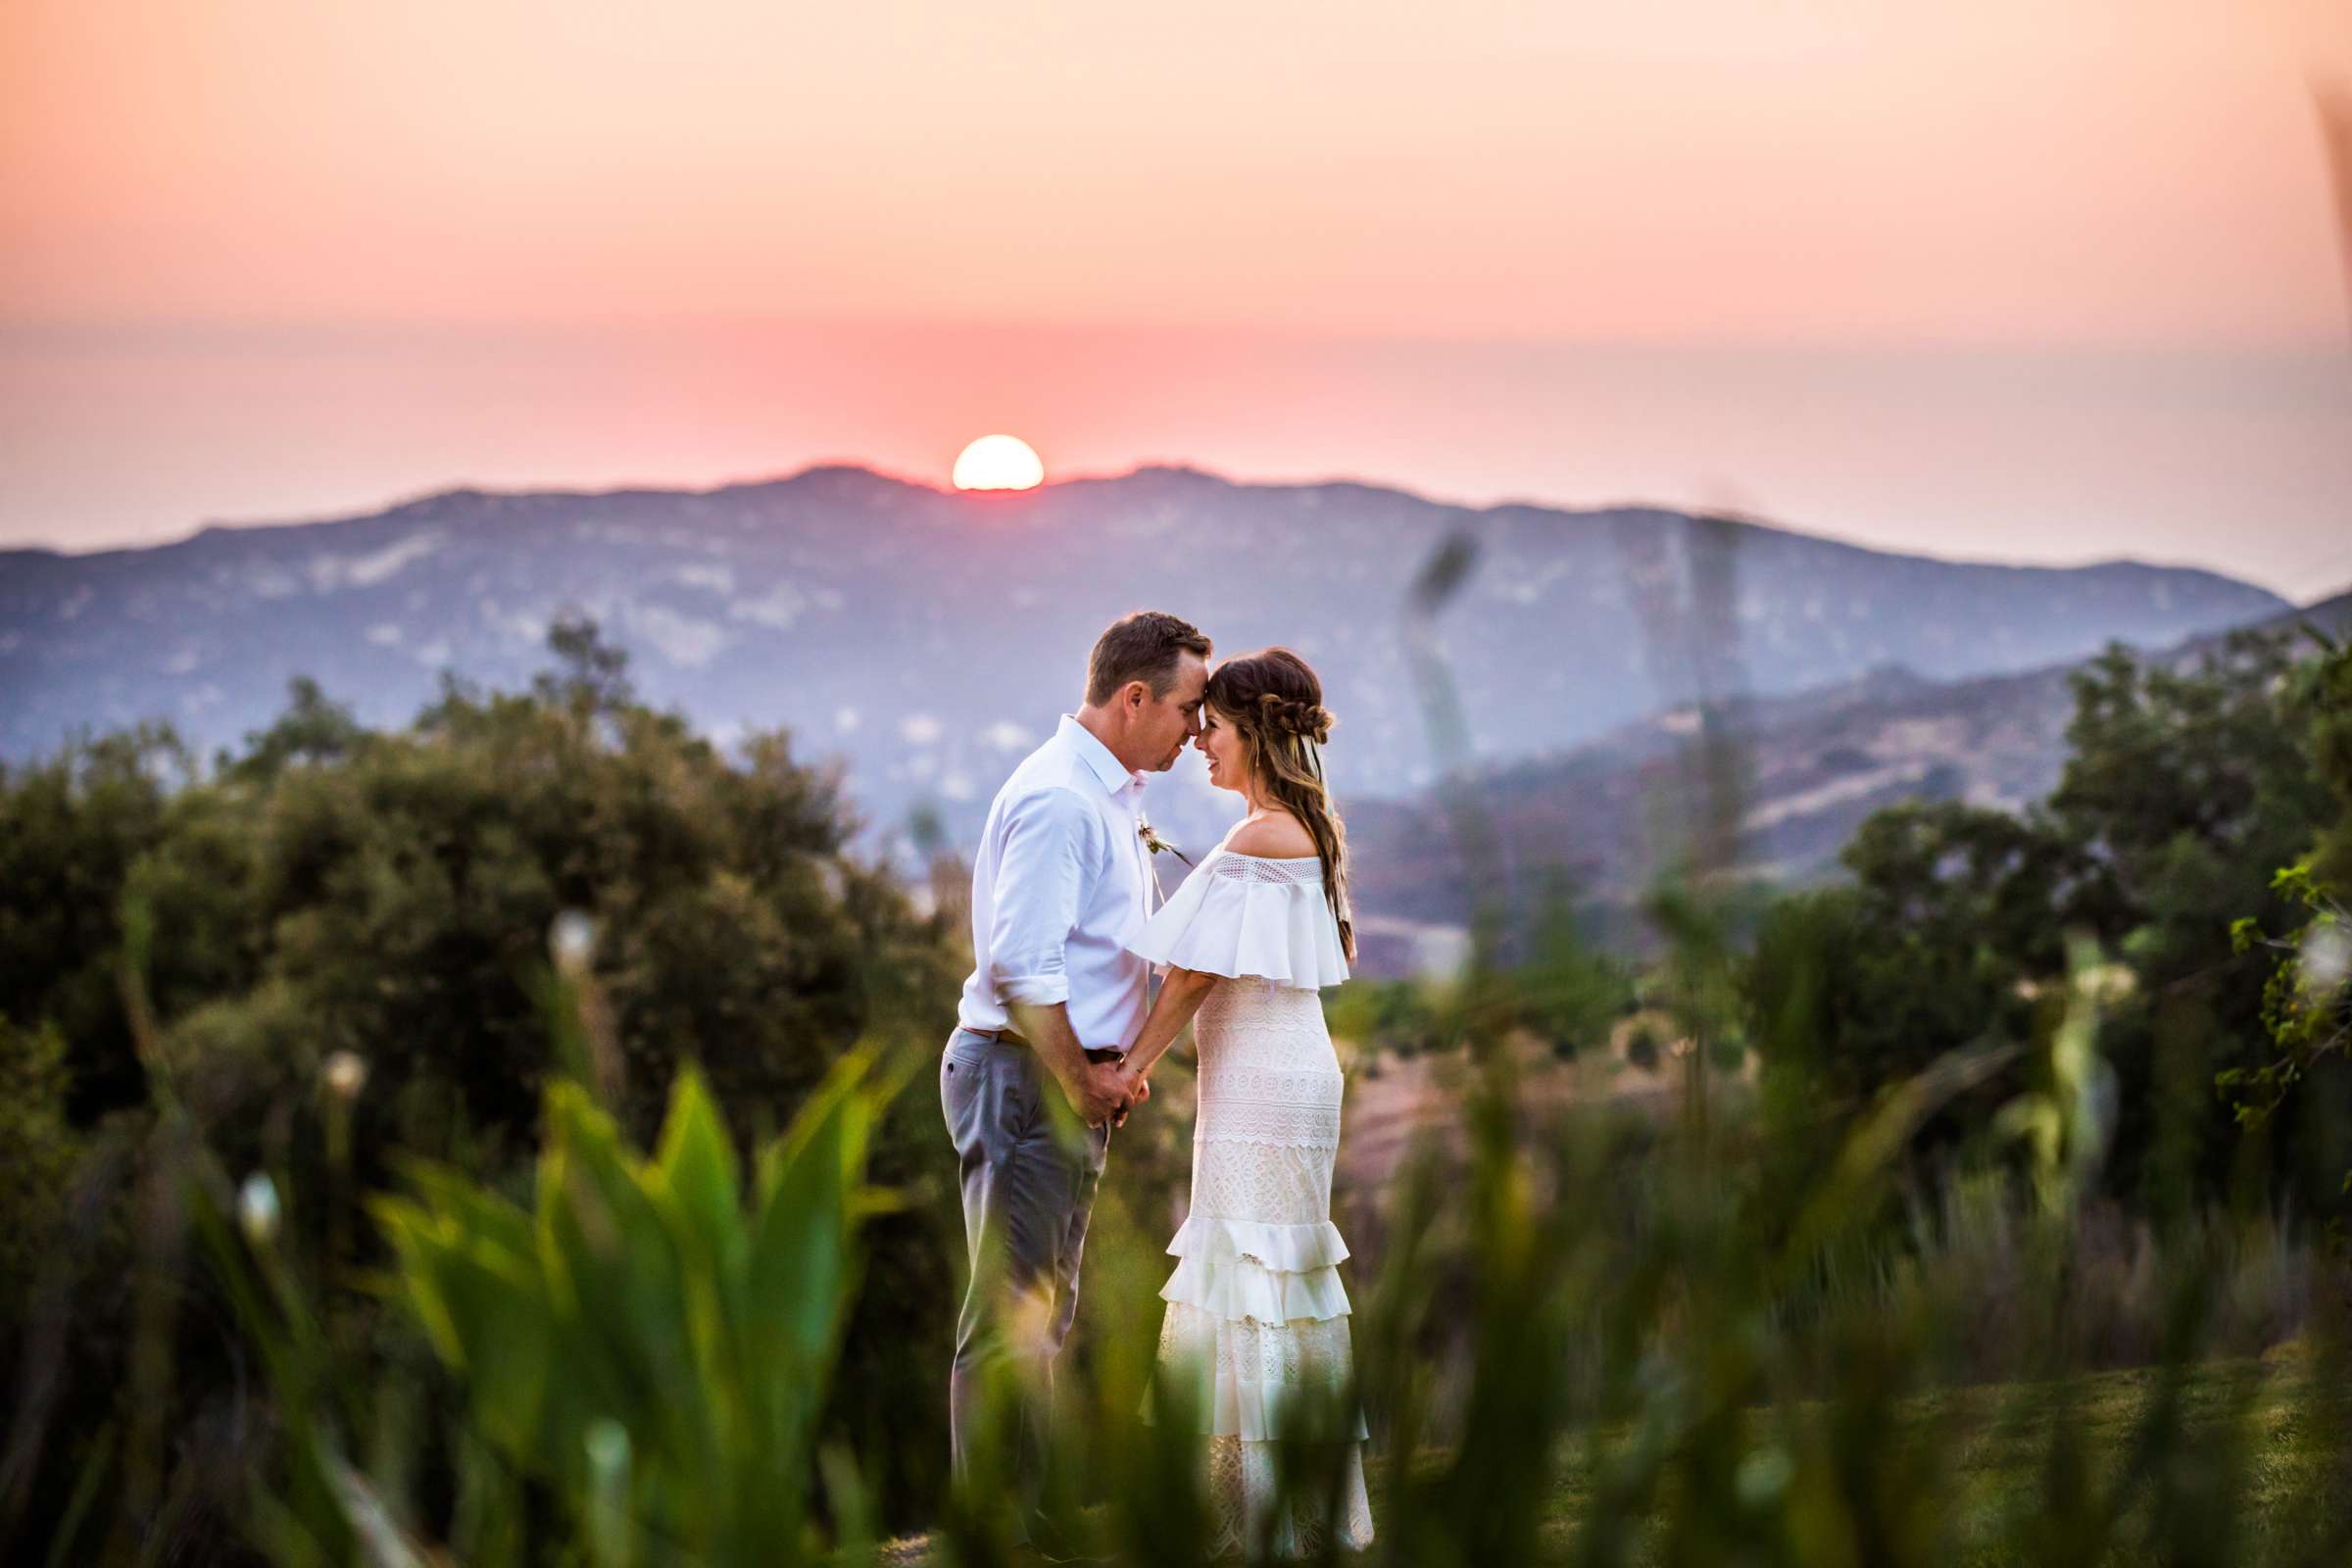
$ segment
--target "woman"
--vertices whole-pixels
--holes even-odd
[[[1284,1556],[1319,1551],[1329,1529],[1342,1548],[1362,1549],[1373,1537],[1360,1461],[1361,1414],[1342,1404],[1350,1384],[1349,1306],[1335,1266],[1348,1253],[1328,1213],[1344,1083],[1322,1014],[1319,988],[1345,981],[1353,953],[1343,828],[1323,780],[1319,750],[1332,725],[1315,673],[1295,653],[1278,648],[1223,662],[1207,680],[1200,741],[1211,783],[1242,794],[1249,812],[1128,946],[1168,970],[1155,1005],[1124,1062],[1132,1094],[1197,1012],[1199,1093],[1190,1214],[1167,1250],[1180,1260],[1162,1294],[1161,1376],[1198,1380],[1219,1551],[1252,1549],[1265,1539]],[[1275,1441],[1280,1436],[1344,1443],[1336,1516],[1328,1520],[1320,1496],[1275,1510]]]

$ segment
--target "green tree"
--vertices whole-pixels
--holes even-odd
[[[1850,881],[1785,900],[1765,918],[1750,973],[1751,989],[1783,1060],[1859,1102],[1887,1082],[1919,1072],[1952,1050],[1986,1040],[2020,1040],[2028,1033],[2034,995],[2064,972],[2063,932],[2070,921],[2092,919],[2117,898],[2103,866],[2065,841],[2047,819],[1941,801],[1898,805],[1872,814],[1841,853]],[[1791,1008],[1818,1021],[1812,1028],[1791,1027]]]
[[[2177,1200],[2229,1187],[2240,1158],[2236,1117],[2213,1088],[2216,1075],[2243,1070],[2268,1056],[2264,963],[2235,950],[2230,923],[2249,910],[2270,926],[2291,919],[2292,908],[2271,886],[2275,868],[2297,858],[2331,812],[2331,798],[2310,756],[2305,724],[2288,696],[2297,679],[2297,639],[2285,632],[2237,632],[2185,667],[2113,649],[2074,679],[2078,709],[2068,736],[2074,752],[2049,807],[2068,838],[2109,866],[2122,899],[2089,925],[2101,945],[2130,963],[2137,988],[2107,1009],[2099,1046],[2119,1077],[2116,1179]],[[2311,1180],[2308,1162],[2332,1135],[2317,1123],[2293,1128],[2273,1152],[2274,1180],[2317,1206],[2335,1200]]]
[[[69,1130],[96,1133],[135,1170],[157,1168],[149,1138],[166,1096],[224,1169],[278,1174],[297,1250],[334,1260],[368,1232],[351,1205],[415,1155],[449,1159],[495,1187],[518,1183],[537,1145],[543,1090],[558,1062],[550,941],[561,923],[595,990],[619,1087],[612,1106],[633,1141],[651,1138],[679,1071],[694,1064],[743,1144],[782,1127],[843,1054],[867,1038],[933,1043],[946,1032],[962,964],[946,920],[917,913],[886,869],[855,852],[856,823],[830,774],[799,761],[783,732],[756,734],[725,753],[630,695],[625,657],[583,621],[550,634],[560,667],[520,695],[451,683],[407,729],[368,732],[309,681],[294,683],[287,711],[201,778],[164,729],[104,738],[0,779],[0,1014],[15,1020],[9,1061],[26,1041],[65,1041]],[[953,1250],[935,1233],[951,1203],[937,1168],[938,1123],[910,1095],[875,1130],[875,1177],[905,1188],[906,1208],[877,1221],[875,1286],[850,1326],[845,1355],[882,1410],[921,1410],[946,1362]],[[75,1347],[54,1418],[85,1438],[111,1417],[180,1424],[218,1418],[239,1372],[220,1347],[181,1343],[179,1396],[165,1415],[141,1417],[122,1362],[136,1305],[118,1287],[131,1265],[107,1248],[170,1231],[125,1218],[78,1239],[77,1293],[65,1310]],[[946,1451],[940,1417],[900,1418],[890,1436],[906,1453]],[[165,1258],[152,1300],[202,1302],[211,1288]],[[376,1308],[330,1268],[326,1294],[364,1336]],[[29,1491],[55,1500],[74,1494],[74,1474],[45,1473]],[[219,1314],[172,1307],[182,1341]],[[867,1421],[862,1397],[835,1412],[844,1430]]]
[[[0,1013],[30,1029],[53,1023],[70,1044],[68,1105],[76,1126],[142,1099],[143,1082],[122,1000],[122,894],[132,866],[169,837],[174,808],[173,788],[193,785],[195,762],[170,726],[155,724],[74,742],[53,759],[27,765],[0,764]]]
[[[634,689],[626,674],[627,651],[605,641],[596,621],[575,612],[559,615],[548,631],[547,644],[559,662],[556,669],[535,676],[533,691],[542,703],[587,712],[616,712],[635,704]]]
[[[1574,883],[1563,871],[1546,874],[1516,985],[1524,1025],[1549,1042],[1557,1055],[1569,1056],[1606,1039],[1610,1026],[1631,1005],[1632,985],[1621,964],[1596,947],[1589,935],[1587,914],[1578,905]]]
[[[9,1152],[0,1164],[0,1278],[30,1282],[43,1255],[58,1242],[67,1187],[77,1146],[66,1121],[65,1041],[54,1025],[26,1030],[0,1016],[0,1146]],[[13,1291],[0,1295],[0,1332],[16,1328],[25,1302],[22,1294]]]
[[[1848,1107],[1964,1045],[2024,1041],[2048,1022],[2034,1011],[2066,975],[2068,938],[2082,935],[2128,965],[2130,983],[2103,1007],[2098,1045],[2116,1076],[2109,1183],[2169,1208],[2227,1188],[2239,1152],[2235,1118],[2212,1091],[2215,1074],[2241,1070],[2268,1051],[2262,962],[2233,953],[2230,921],[2251,907],[2272,928],[2290,908],[2270,887],[2272,868],[2297,856],[2321,824],[2339,813],[2315,760],[2303,693],[2316,679],[2280,633],[2239,633],[2190,664],[2144,659],[2115,647],[2075,675],[2069,761],[2047,806],[2020,816],[1949,801],[1906,804],[1873,814],[1842,853],[1851,882],[1788,900],[1765,921],[1747,975],[1768,1054]],[[2013,1073],[1951,1102],[1921,1133],[1931,1143],[1958,1139],[2020,1086]],[[2284,1142],[2276,1175],[2319,1201],[2299,1166],[2330,1134],[2316,1124]]]
[[[2322,654],[2299,668],[2290,689],[2290,709],[2305,721],[2311,762],[2335,801],[2335,815],[2317,835],[2307,856],[2278,870],[2272,891],[2295,905],[2299,930],[2272,921],[2267,929],[2285,931],[2281,937],[2266,937],[2263,918],[2244,915],[2231,926],[2234,945],[2241,954],[2266,949],[2279,953],[2265,986],[2264,1018],[2275,1051],[2268,1060],[2223,1070],[2218,1079],[2247,1124],[2260,1126],[2289,1102],[2290,1091],[2316,1074],[2341,1081],[2347,1046],[2352,1046],[2352,986],[2345,973],[2352,964],[2352,644],[2338,644],[2314,630]]]
[[[220,754],[218,766],[227,776],[249,782],[268,782],[291,764],[320,765],[340,760],[359,746],[367,734],[347,707],[328,700],[314,678],[299,675],[290,682],[287,710],[265,730],[248,733],[242,755]]]
[[[2334,818],[2321,833],[2309,857],[2312,876],[2322,886],[2340,894],[2352,889],[2352,640],[2337,642],[2314,629],[2310,634],[2322,652],[2299,667],[2291,692],[2290,706],[2306,722],[2306,743],[2313,767],[2332,797],[2335,808]]]

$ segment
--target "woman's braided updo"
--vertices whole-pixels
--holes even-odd
[[[1271,690],[1260,692],[1257,700],[1262,722],[1274,733],[1301,737],[1320,745],[1327,741],[1335,721],[1333,715],[1316,700],[1289,699]]]
[[[1319,751],[1337,722],[1323,704],[1321,682],[1303,659],[1288,649],[1278,647],[1225,661],[1212,673],[1204,690],[1204,704],[1239,735],[1252,779],[1262,799],[1292,813],[1306,829],[1316,845],[1326,896],[1339,924],[1344,950],[1351,961],[1356,952],[1347,892],[1348,872],[1345,829],[1325,781]]]

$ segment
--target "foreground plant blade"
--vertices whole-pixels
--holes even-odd
[[[761,1154],[757,1190],[747,1205],[731,1142],[698,1077],[680,1078],[655,1156],[632,1156],[612,1120],[574,1084],[553,1087],[533,1210],[528,1213],[447,1171],[416,1171],[411,1197],[380,1200],[376,1212],[399,1263],[390,1286],[460,1382],[471,1420],[504,1460],[573,1503],[572,1527],[601,1557],[616,1555],[631,1533],[651,1559],[744,1563],[803,1560],[818,1548],[808,1515],[817,1473],[816,1432],[847,1307],[858,1287],[865,1147],[877,1106],[866,1053],[850,1056],[806,1104],[786,1137]]]

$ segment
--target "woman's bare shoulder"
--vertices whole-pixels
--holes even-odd
[[[1296,817],[1282,811],[1269,811],[1238,825],[1225,843],[1233,854],[1259,858],[1286,858],[1312,857],[1318,853],[1311,835]]]

